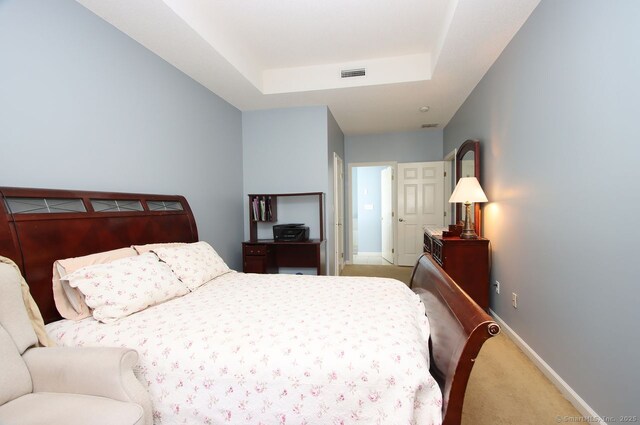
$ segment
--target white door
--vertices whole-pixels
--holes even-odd
[[[423,237],[425,225],[433,225],[444,226],[444,177],[443,162],[439,162],[407,163],[398,164],[398,254],[397,259],[398,265],[413,266],[423,251]]]
[[[334,221],[335,233],[334,237],[335,249],[335,275],[339,275],[344,266],[344,233],[343,229],[344,213],[344,171],[342,159],[334,152]]]
[[[393,168],[389,166],[381,171],[381,234],[382,256],[389,263],[394,264],[393,235],[393,201],[392,196],[393,174]]]

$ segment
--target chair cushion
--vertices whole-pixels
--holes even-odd
[[[21,289],[21,285],[22,277],[13,266],[5,263],[0,263],[0,323],[9,334],[18,350],[20,355],[29,347],[36,344],[37,338],[28,315],[26,311]]]
[[[0,425],[39,425],[43,424],[56,425],[84,425],[88,424],[97,425],[143,425],[144,421],[143,409],[137,404],[99,397],[73,394],[51,393],[42,392],[25,395],[10,402],[0,406]]]
[[[13,340],[1,324],[0,326],[0,405],[24,395],[32,392],[32,382],[30,374]],[[4,424],[1,419],[0,424]]]

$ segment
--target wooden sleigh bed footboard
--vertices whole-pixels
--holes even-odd
[[[430,256],[421,255],[413,271],[410,286],[413,291],[419,295],[424,305],[430,325],[430,372],[440,386],[443,397],[443,425],[459,425],[461,421],[464,397],[468,381],[476,358],[484,342],[500,332],[500,326],[462,290]]]
[[[10,258],[18,264],[30,287],[31,292],[46,323],[61,319],[53,301],[52,284],[52,267],[55,260],[89,254],[139,244],[166,242],[196,242],[198,238],[196,222],[186,199],[181,196],[16,188],[0,188],[0,255]],[[443,392],[443,420],[445,425],[455,425],[460,423],[465,390],[474,361],[484,341],[499,332],[499,326],[459,288],[444,271],[424,255],[419,260],[413,272],[411,287],[422,298],[431,327],[430,354],[430,370]]]

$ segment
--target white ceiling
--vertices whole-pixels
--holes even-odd
[[[170,0],[76,0],[83,5],[239,109],[250,110],[327,104],[345,134],[360,134],[419,130],[422,124],[436,123],[443,128],[541,0]],[[340,69],[365,68],[367,76],[340,79]],[[430,106],[428,113],[419,112],[420,106]]]

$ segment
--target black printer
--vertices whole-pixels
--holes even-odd
[[[289,242],[301,242],[309,240],[309,227],[304,225],[303,223],[290,223],[292,224],[273,225],[273,238],[276,242],[280,241]]]

